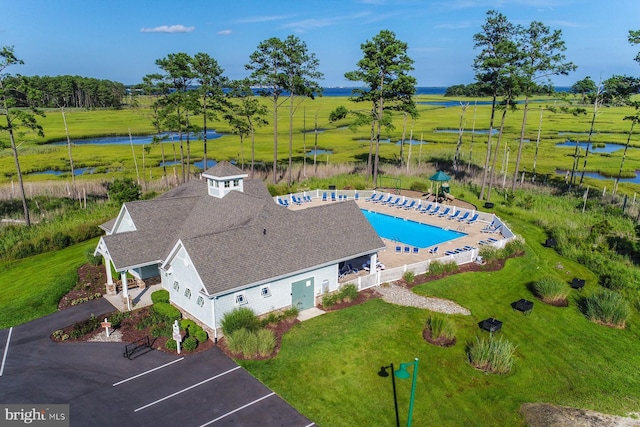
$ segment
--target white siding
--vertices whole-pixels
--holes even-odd
[[[130,215],[126,209],[123,209],[121,218],[117,223],[112,232],[112,234],[122,233],[123,232],[136,231],[135,225]]]

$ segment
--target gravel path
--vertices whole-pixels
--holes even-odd
[[[426,309],[436,312],[451,314],[471,315],[470,311],[452,301],[438,298],[428,297],[424,297],[416,294],[410,290],[400,286],[391,284],[387,286],[377,286],[376,291],[381,295],[383,300],[387,302],[399,305],[407,306]]]

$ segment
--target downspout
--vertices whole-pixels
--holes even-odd
[[[215,312],[215,302],[217,298],[215,297],[211,300],[212,302],[212,317],[214,333],[214,344],[217,345],[218,339],[216,319]]]

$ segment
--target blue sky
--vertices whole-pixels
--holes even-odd
[[[26,64],[8,69],[11,74],[54,76],[68,74],[118,81],[127,84],[139,83],[144,75],[156,72],[155,60],[177,52],[206,52],[217,60],[231,79],[247,76],[244,66],[260,42],[271,37],[284,38],[290,34],[298,36],[318,58],[325,77],[321,84],[325,86],[354,86],[344,79],[344,72],[356,69],[356,62],[363,56],[359,46],[383,29],[394,31],[397,38],[408,43],[408,52],[415,62],[415,75],[419,86],[443,86],[474,81],[472,62],[477,53],[473,48],[473,34],[480,32],[488,9],[498,10],[515,24],[527,25],[534,19],[562,32],[567,47],[566,58],[578,65],[578,70],[567,77],[555,78],[554,84],[567,86],[588,75],[596,81],[618,74],[640,75],[640,66],[632,60],[640,49],[627,43],[628,30],[640,30],[640,2],[636,0],[507,0],[495,1],[473,0],[309,0],[196,0],[192,1],[144,0],[0,0],[0,46],[14,46],[16,54]]]

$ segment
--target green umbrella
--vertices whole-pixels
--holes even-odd
[[[434,175],[429,178],[430,181],[433,181],[437,183],[436,189],[438,190],[438,183],[443,182],[449,181],[451,178],[445,173],[441,171],[437,171]],[[438,193],[438,191],[435,192],[437,199]]]

